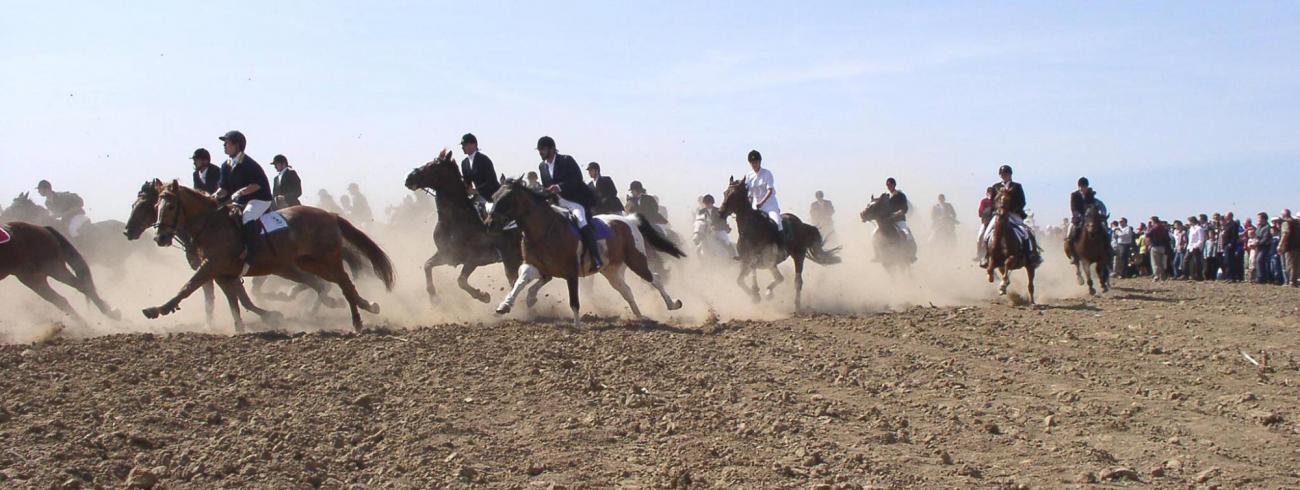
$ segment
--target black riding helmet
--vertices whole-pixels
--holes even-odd
[[[218,139],[222,141],[229,141],[236,145],[242,152],[246,147],[246,138],[240,131],[234,130],[229,131]]]
[[[1090,185],[1089,180],[1085,177],[1080,177],[1077,182],[1077,185],[1082,187]]]
[[[1011,174],[1013,173],[1012,168],[1008,165],[1003,165],[999,167],[998,172],[999,175],[1004,174]]]

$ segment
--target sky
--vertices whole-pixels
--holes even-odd
[[[219,134],[237,128],[249,137],[248,154],[263,164],[284,153],[303,178],[308,204],[322,187],[339,196],[349,182],[359,183],[378,212],[405,195],[403,176],[445,148],[456,148],[461,134],[472,131],[500,171],[514,176],[537,167],[536,138],[548,134],[581,163],[598,160],[621,189],[639,179],[678,218],[704,193],[721,194],[729,176],[746,173],[745,153],[757,148],[774,174],[782,208],[805,216],[814,191],[823,189],[848,221],[894,176],[916,206],[928,208],[942,191],[972,223],[976,205],[1002,163],[1013,165],[1041,224],[1068,215],[1068,194],[1079,176],[1087,176],[1115,216],[1171,218],[1222,210],[1250,213],[1300,206],[1294,191],[1300,137],[1300,2],[635,2],[393,2],[291,1],[42,2],[9,0],[0,24],[0,206],[45,178],[84,197],[91,219],[124,219],[141,181],[157,177],[189,179],[192,150],[201,146],[220,156]]]

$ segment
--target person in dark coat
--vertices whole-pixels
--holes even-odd
[[[658,225],[663,225],[669,222],[660,212],[658,200],[654,196],[647,194],[643,184],[639,181],[631,181],[629,189],[629,194],[627,200],[627,213],[630,215],[641,214],[651,223]]]
[[[224,152],[230,158],[222,166],[222,180],[218,198],[229,198],[242,209],[241,218],[243,230],[244,251],[240,258],[247,260],[253,252],[252,248],[258,229],[258,219],[269,210],[272,203],[272,195],[270,185],[264,171],[253,158],[245,153],[247,139],[241,132],[232,130],[219,138],[224,144]]]
[[[602,175],[600,165],[596,162],[590,162],[586,168],[591,180],[588,185],[596,196],[597,202],[592,211],[596,214],[615,214],[622,215],[625,211],[624,205],[618,196],[618,191],[612,178]]]
[[[215,195],[220,188],[222,173],[220,168],[212,164],[210,153],[205,148],[200,148],[195,150],[191,158],[194,168],[192,175],[193,181],[193,188],[209,195]]]
[[[487,155],[479,151],[476,136],[468,133],[462,136],[461,147],[466,156],[461,165],[461,173],[467,187],[471,191],[471,195],[477,195],[482,202],[492,202],[493,196],[501,186],[492,161]]]
[[[302,186],[300,178],[297,173],[289,164],[285,155],[276,155],[271,163],[277,172],[273,182],[274,209],[283,209],[288,207],[301,205]]]
[[[1001,180],[993,185],[994,197],[1003,188],[1010,189],[1010,202],[1008,203],[1007,216],[1013,227],[1018,229],[1030,240],[1030,262],[1033,267],[1038,267],[1042,261],[1041,253],[1031,229],[1024,223],[1024,219],[1028,217],[1026,210],[1027,201],[1021,184],[1012,180],[1013,170],[1009,165],[1002,165],[998,171]],[[981,238],[981,246],[987,243],[992,227],[986,227],[985,233]],[[980,268],[986,268],[988,264],[988,256],[981,257]]]
[[[595,192],[583,182],[580,168],[572,156],[558,154],[554,139],[548,136],[543,136],[538,140],[537,149],[542,160],[538,167],[544,191],[554,196],[557,200],[557,204],[570,212],[577,222],[584,246],[591,258],[593,272],[599,270],[603,265],[594,235],[588,219],[591,215],[590,208],[597,203]]]

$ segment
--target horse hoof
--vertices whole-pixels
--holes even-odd
[[[681,300],[675,300],[674,304],[670,305],[668,308],[669,311],[674,311],[682,308],[683,304]]]
[[[155,307],[149,307],[142,310],[143,315],[148,319],[155,319],[159,317],[160,313],[159,308]]]
[[[283,321],[284,317],[280,313],[272,311],[267,311],[261,318],[265,323],[272,325],[277,325]],[[242,327],[236,329],[242,332]]]
[[[485,304],[490,302],[490,295],[481,292],[472,295],[473,298],[480,302]]]
[[[495,311],[497,314],[502,315],[509,313],[512,309],[510,305],[502,304]]]
[[[380,305],[376,302],[372,302],[371,304],[370,302],[370,307],[368,311],[373,314],[379,314],[381,310],[380,309]]]
[[[120,321],[122,317],[120,311],[116,310],[112,310],[105,314],[109,319],[116,321]]]

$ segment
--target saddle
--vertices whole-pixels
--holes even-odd
[[[6,243],[10,241],[12,237],[7,228],[8,227],[0,226],[0,244]]]
[[[588,219],[594,231],[594,238],[598,241],[602,241],[613,236],[614,232],[604,220],[594,217]],[[571,233],[576,237],[580,237],[580,231],[575,220],[571,216],[568,221]]]

